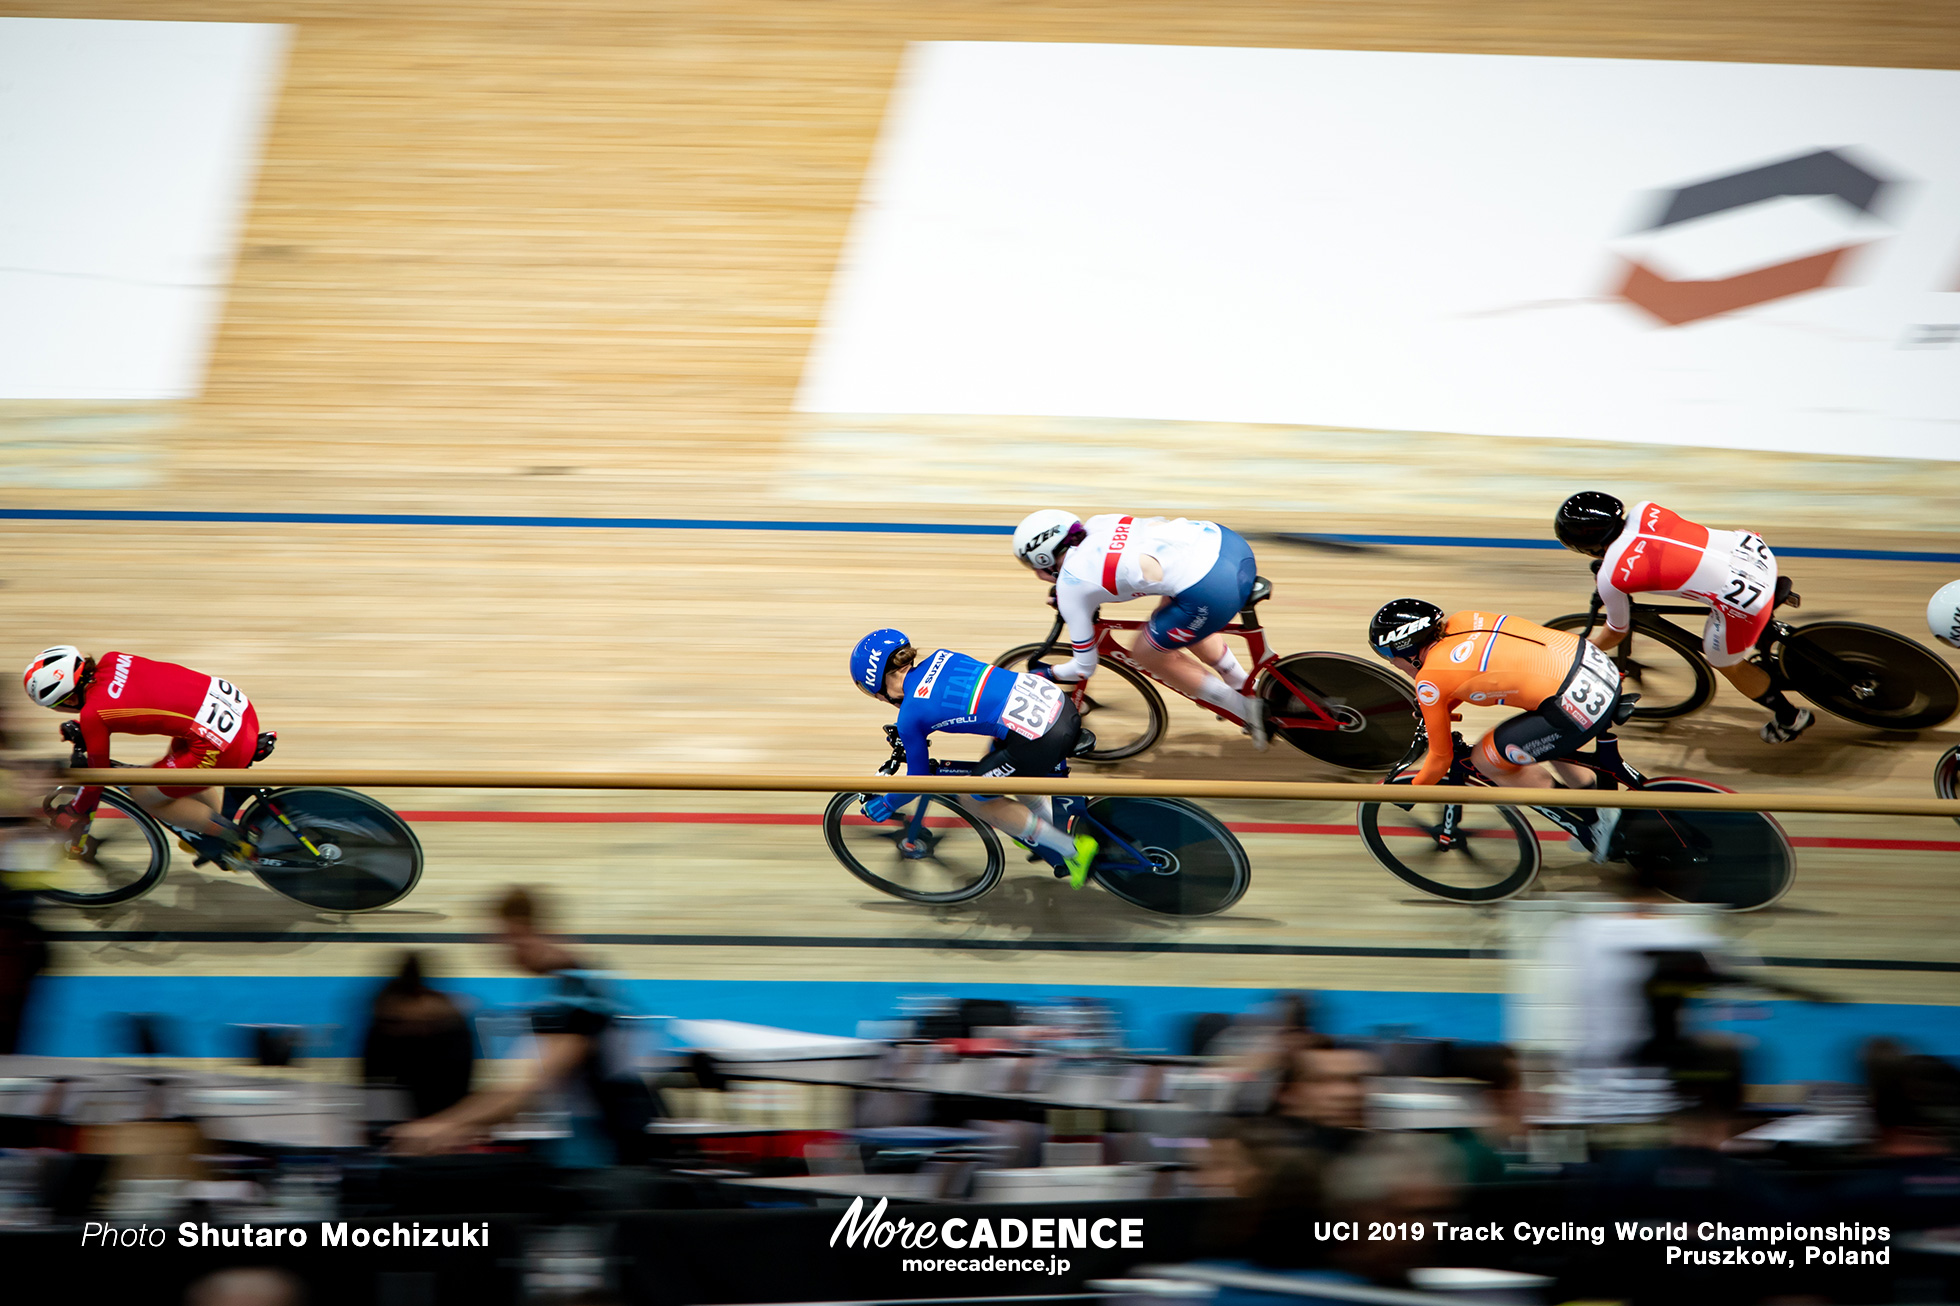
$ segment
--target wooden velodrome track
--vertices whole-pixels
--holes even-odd
[[[1038,504],[1209,515],[1242,529],[1537,536],[1559,495],[1591,483],[1762,532],[1777,546],[1951,552],[1960,466],[1407,435],[1104,423],[818,418],[793,412],[794,391],[905,42],[929,38],[1301,46],[1952,67],[1960,63],[1960,11],[1951,5],[1411,3],[836,4],[791,0],[414,3],[105,2],[16,4],[25,15],[291,22],[298,28],[204,397],[181,406],[0,405],[0,507],[1006,524]],[[55,640],[129,649],[221,672],[247,687],[290,765],[866,771],[881,758],[880,713],[845,684],[843,651],[866,628],[897,623],[919,640],[988,655],[1046,628],[1040,592],[990,535],[415,525],[0,520],[7,562],[0,600],[14,663]],[[423,887],[399,908],[347,921],[319,918],[233,877],[178,869],[150,899],[102,913],[49,912],[69,973],[130,975],[376,974],[401,945],[364,936],[479,932],[485,896],[510,881],[557,887],[570,931],[649,936],[592,952],[625,973],[667,978],[1105,983],[1493,992],[1503,985],[1496,914],[1412,899],[1344,833],[1247,833],[1255,887],[1221,919],[1169,923],[1028,870],[975,907],[934,912],[871,896],[831,861],[808,823],[510,820],[537,809],[812,816],[822,804],[796,796],[423,793],[383,795],[416,818],[431,861]],[[1733,923],[1766,956],[1847,962],[1790,974],[1852,1000],[1948,1004],[1960,901],[1960,832],[1944,822],[1817,816],[1787,823],[1803,839],[1801,883],[1780,908]],[[1281,648],[1359,651],[1366,614],[1402,592],[1543,618],[1583,604],[1584,567],[1566,554],[1436,546],[1338,553],[1267,543],[1259,557],[1278,594],[1264,612]],[[1712,711],[1628,738],[1636,761],[1752,788],[1929,795],[1931,762],[1960,732],[1893,739],[1826,719],[1798,746],[1773,750],[1753,738],[1759,713],[1726,690]],[[1807,607],[1919,634],[1925,596],[1957,570],[1936,562],[1809,559],[1789,563]],[[1338,779],[1284,747],[1265,756],[1178,706],[1169,740],[1123,775]],[[1053,449],[1047,485],[998,477],[946,453],[995,436]],[[1350,808],[1219,805],[1234,821],[1341,827]],[[457,943],[437,965],[450,973],[499,973],[488,949]],[[909,445],[940,457],[908,485],[890,454]],[[1547,887],[1583,887],[1588,878],[1559,854]],[[1000,946],[1071,940],[1115,946],[1090,953]],[[835,946],[851,939],[918,941],[907,948]],[[1222,945],[1166,957],[1162,942]]]

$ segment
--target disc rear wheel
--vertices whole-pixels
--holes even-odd
[[[1960,746],[1947,751],[1936,764],[1935,773],[1936,792],[1940,798],[1953,799],[1960,796]],[[1960,817],[1955,817],[1956,823],[1960,823]]]
[[[1108,892],[1149,911],[1178,916],[1204,916],[1223,911],[1236,903],[1250,885],[1250,864],[1242,846],[1224,824],[1196,805],[1180,799],[1145,797],[1094,798],[1088,806],[1092,817],[1134,847],[1149,861],[1148,867],[1137,864],[1119,848],[1105,847],[1091,867],[1091,877]]]
[[[1409,684],[1383,666],[1341,653],[1297,653],[1281,659],[1258,682],[1269,732],[1319,760],[1351,770],[1379,772],[1389,770],[1409,753],[1419,722],[1418,707]],[[1301,691],[1313,698],[1319,710],[1307,702]]]
[[[1706,904],[1740,912],[1759,910],[1778,901],[1795,882],[1795,855],[1783,830],[1774,819],[1760,812],[1726,812],[1627,809],[1614,836],[1614,850],[1647,882],[1680,901]],[[1673,778],[1650,781],[1642,792],[1721,793],[1730,791],[1701,781]]]
[[[320,910],[348,913],[374,910],[404,898],[419,882],[424,856],[412,829],[386,806],[356,791],[327,787],[293,787],[257,795],[236,819],[256,852],[250,868],[261,881],[279,894]]]
[[[1778,651],[1778,669],[1793,688],[1825,711],[1867,727],[1904,731],[1927,729],[1949,720],[1960,707],[1960,679],[1943,659],[1914,641],[1882,628],[1856,622],[1817,622],[1797,629],[1783,640]]]

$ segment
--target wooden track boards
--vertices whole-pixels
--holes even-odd
[[[905,41],[921,39],[1132,41],[1955,66],[1960,18],[1953,6],[1625,5],[1097,4],[661,3],[273,4],[213,2],[91,5],[86,16],[295,22],[299,28],[204,398],[178,407],[0,406],[0,506],[1011,522],[1028,505],[991,486],[964,502],[909,502],[894,432],[889,479],[856,470],[857,494],[809,490],[825,424],[791,413],[794,390]],[[784,768],[876,763],[878,713],[843,684],[842,651],[862,630],[897,620],[919,639],[985,654],[1040,634],[1046,610],[997,537],[346,526],[6,523],[4,612],[17,660],[54,638],[137,650],[223,671],[247,686],[283,739],[281,760],[390,764]],[[429,825],[430,877],[399,913],[350,922],[347,930],[477,930],[474,906],[489,886],[522,879],[559,886],[574,928],[596,932],[896,935],[942,939],[940,951],[644,947],[600,951],[634,974],[1497,989],[1497,962],[1308,956],[1096,954],[961,950],[968,936],[1492,948],[1488,915],[1407,899],[1345,836],[1251,836],[1255,889],[1226,919],[1177,926],[1020,874],[980,910],[936,916],[860,893],[804,827],[469,825]],[[1361,624],[1380,600],[1404,592],[1542,617],[1582,606],[1584,572],[1564,554],[1421,548],[1338,555],[1261,543],[1279,646],[1360,651]],[[1804,849],[1802,882],[1785,907],[1739,925],[1769,955],[1924,960],[1950,956],[1952,853]],[[1928,793],[1931,760],[1953,735],[1894,741],[1826,720],[1800,748],[1772,751],[1752,739],[1757,713],[1726,692],[1715,710],[1629,745],[1639,762],[1738,783]],[[1463,450],[1403,451],[1400,463],[1361,451],[1364,480],[1301,516],[1229,488],[1191,500],[1179,478],[1146,503],[1060,469],[1038,492],[1074,507],[1214,511],[1243,530],[1417,530],[1381,513],[1408,474],[1464,466]],[[378,967],[377,946],[262,943],[68,945],[67,965],[89,973],[348,973]],[[1785,544],[1951,550],[1951,539],[1851,529],[1844,466],[1818,459],[1740,517]],[[331,928],[251,887],[183,871],[153,899],[90,923],[56,912],[60,928]],[[1810,605],[1915,632],[1925,595],[1953,571],[1930,563],[1792,563]],[[1283,748],[1262,758],[1181,706],[1172,736],[1137,773],[1288,778],[1329,775]],[[1466,486],[1459,511],[1424,502],[1422,533],[1532,534],[1530,497],[1570,478],[1508,445],[1520,481]],[[1956,492],[1950,466],[1893,468],[1865,523],[1936,529]],[[1871,1000],[1950,1001],[1939,972],[1831,971],[1827,987]],[[1956,831],[1832,819],[1800,833],[1949,840]],[[1648,450],[1616,473],[1685,481],[1671,456]],[[390,794],[408,809],[459,807],[489,798]],[[1234,819],[1346,822],[1328,809]],[[497,969],[488,953],[461,951],[449,968]],[[73,4],[28,4],[14,12],[76,17]],[[746,806],[812,813],[802,798]]]

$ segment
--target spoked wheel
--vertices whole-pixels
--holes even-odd
[[[1816,705],[1833,714],[1868,727],[1904,731],[1930,728],[1949,720],[1960,707],[1960,679],[1943,659],[1914,641],[1879,627],[1853,622],[1817,622],[1801,627],[1782,640],[1778,653],[1778,669],[1791,686]]]
[[[1940,798],[1952,799],[1960,796],[1960,746],[1947,751],[1936,764],[1935,773],[1936,792]],[[1960,823],[1960,817],[1955,817],[1956,823]]]
[[[1166,798],[1117,797],[1093,799],[1088,806],[1092,817],[1128,842],[1149,860],[1149,869],[1136,865],[1119,849],[1106,849],[1091,867],[1091,877],[1107,891],[1145,910],[1177,916],[1206,916],[1222,911],[1236,903],[1250,885],[1250,863],[1241,845],[1222,822],[1191,802]]]
[[[1715,688],[1714,676],[1703,657],[1699,638],[1662,619],[1644,619],[1637,614],[1625,640],[1607,653],[1623,676],[1625,692],[1640,694],[1640,701],[1630,713],[1635,720],[1661,720],[1685,715],[1703,707],[1712,699]],[[1605,618],[1578,613],[1557,617],[1545,623],[1551,629],[1580,633],[1603,624]]]
[[[894,897],[925,904],[951,904],[975,899],[992,889],[1002,877],[1003,850],[995,830],[945,797],[928,796],[926,821],[915,838],[907,838],[909,819],[875,824],[856,811],[863,794],[839,792],[828,803],[822,823],[825,841],[837,859],[863,883]],[[902,813],[908,817],[916,810],[909,803]]]
[[[1161,739],[1167,720],[1163,697],[1148,678],[1127,667],[1104,658],[1090,678],[1078,703],[1085,729],[1094,732],[1098,747],[1079,755],[1082,761],[1111,762],[1133,757],[1151,748]],[[1030,644],[1011,649],[994,660],[996,665],[1025,672],[1032,660],[1044,652],[1045,645]]]
[[[1701,903],[1739,912],[1763,909],[1781,898],[1795,881],[1795,856],[1787,837],[1778,822],[1763,813],[1628,809],[1623,815],[1613,845],[1622,858],[1664,893],[1681,901]],[[1646,792],[1717,793],[1730,792],[1706,782],[1674,778],[1651,781],[1643,787]]]
[[[1517,808],[1476,805],[1418,803],[1408,808],[1392,803],[1362,803],[1356,817],[1364,843],[1378,862],[1405,883],[1437,897],[1464,903],[1489,903],[1513,897],[1531,886],[1543,864],[1539,843],[1525,816]]]
[[[418,883],[424,861],[419,842],[407,824],[385,805],[352,790],[324,787],[294,787],[257,794],[235,819],[257,851],[251,869],[263,883],[284,896],[316,909],[346,913],[368,911],[389,905],[407,895]]]
[[[1264,701],[1269,732],[1321,761],[1353,770],[1386,771],[1404,758],[1412,745],[1419,721],[1419,710],[1410,685],[1388,669],[1360,658],[1334,653],[1300,653],[1281,658],[1271,672],[1261,677],[1258,691]],[[1316,728],[1319,719],[1296,690],[1303,689],[1317,699],[1321,710],[1338,722],[1338,728]]]
[[[51,901],[83,907],[102,907],[130,901],[150,891],[161,882],[169,866],[171,853],[167,835],[132,798],[113,789],[105,789],[91,825],[86,849],[80,857],[58,852],[51,873],[51,882],[38,892]]]

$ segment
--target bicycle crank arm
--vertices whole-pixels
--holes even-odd
[[[265,804],[266,807],[289,833],[311,854],[316,858],[322,858],[324,855],[321,850],[308,839],[285,815],[277,806],[268,800]]]

